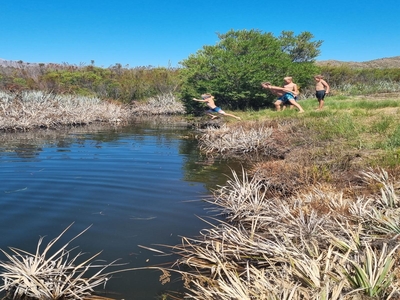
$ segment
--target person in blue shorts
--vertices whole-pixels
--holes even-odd
[[[268,82],[264,82],[261,84],[263,88],[270,90],[273,94],[278,96],[279,98],[274,104],[278,112],[279,111],[281,110],[281,105],[292,105],[298,109],[300,114],[301,113],[305,112],[304,111],[300,104],[297,103],[295,97],[296,97],[298,92],[294,91],[294,87],[282,87],[270,85],[272,84]]]
[[[201,95],[202,99],[193,98],[194,101],[203,102],[207,104],[207,106],[211,109],[207,110],[207,114],[213,119],[217,118],[218,117],[212,114],[214,113],[218,113],[224,115],[233,117],[239,120],[241,120],[240,117],[236,116],[232,114],[229,114],[223,111],[220,107],[216,106],[214,100],[214,96],[208,93],[207,94],[203,94]]]

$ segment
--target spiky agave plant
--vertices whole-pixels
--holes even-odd
[[[40,238],[35,253],[31,253],[17,248],[9,247],[12,253],[10,254],[0,248],[0,251],[4,253],[8,261],[0,261],[0,267],[3,269],[0,274],[4,282],[0,287],[0,291],[6,291],[9,298],[16,299],[39,299],[54,300],[83,299],[89,297],[93,292],[95,287],[106,283],[109,274],[102,273],[107,268],[113,266],[117,266],[116,260],[108,264],[94,264],[94,260],[101,252],[95,254],[82,262],[78,262],[78,258],[82,256],[82,252],[72,256],[72,251],[78,247],[67,250],[69,244],[88,230],[90,226],[71,239],[63,246],[52,254],[49,253],[53,246],[72,225],[71,224],[58,236],[49,242],[42,252],[40,252],[40,247],[43,241],[43,237]],[[88,276],[88,270],[96,269],[95,273]]]

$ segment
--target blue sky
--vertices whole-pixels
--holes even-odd
[[[293,31],[296,35],[307,30],[315,36],[315,40],[324,40],[318,60],[364,61],[387,57],[400,56],[400,6],[398,0],[376,1],[363,0],[353,1],[346,0],[322,1],[300,0],[296,1],[220,0],[128,0],[124,1],[84,0],[0,0],[0,58],[7,60],[20,60],[33,63],[47,63],[90,64],[93,59],[96,66],[108,67],[117,63],[130,67],[143,66],[179,66],[179,62],[198,51],[204,45],[215,45],[218,40],[217,33],[224,33],[230,30],[256,29],[279,36],[282,30]]]

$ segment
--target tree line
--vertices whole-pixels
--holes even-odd
[[[126,103],[133,101],[138,101],[161,94],[178,91],[179,83],[178,75],[179,71],[177,68],[155,67],[140,67],[130,68],[124,67],[120,64],[116,64],[108,68],[103,68],[97,67],[92,64],[87,66],[82,65],[80,66],[64,64],[26,64],[21,62],[16,66],[12,66],[0,67],[0,89],[12,91],[35,90],[40,90],[60,94],[75,94],[85,96],[94,96],[104,99],[111,99],[120,101]]]
[[[326,65],[319,68],[321,73],[324,74],[325,78],[334,86],[339,86],[345,84],[357,85],[358,84],[372,84],[378,81],[387,81],[396,83],[400,83],[400,68],[354,68],[350,66],[345,65],[339,66],[332,66]]]

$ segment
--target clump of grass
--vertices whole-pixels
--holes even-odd
[[[394,130],[387,138],[383,143],[384,147],[390,150],[392,150],[396,149],[400,147],[400,123]]]
[[[355,260],[349,260],[351,266],[351,270],[344,268],[344,273],[346,276],[351,287],[355,289],[361,289],[367,296],[381,299],[385,298],[390,299],[392,295],[396,292],[397,288],[390,289],[390,286],[394,283],[395,275],[391,272],[395,263],[394,255],[400,245],[397,245],[390,250],[388,248],[387,244],[383,244],[382,250],[375,251],[369,244],[365,244],[365,250],[359,255],[357,255]]]
[[[183,103],[177,100],[173,93],[164,93],[166,94],[161,94],[154,97],[150,98],[144,103],[138,103],[133,106],[132,111],[133,114],[146,115],[165,115],[180,114],[184,114],[186,111]]]
[[[374,133],[380,133],[380,134],[384,133],[390,128],[392,124],[395,124],[395,120],[394,120],[393,116],[388,116],[384,115],[380,120],[375,121],[372,123],[370,131]]]
[[[352,117],[348,114],[338,114],[331,116],[327,116],[324,121],[320,121],[323,127],[319,129],[321,134],[320,133],[320,138],[327,139],[345,138],[348,139],[357,135],[362,129],[362,125],[356,123]]]
[[[128,107],[101,100],[99,98],[70,95],[56,95],[39,91],[31,91],[16,93],[11,93],[0,91],[0,130],[29,130],[35,128],[54,128],[63,125],[78,125],[87,124],[95,122],[118,123],[129,120],[131,113]]]
[[[103,273],[108,267],[118,266],[115,261],[108,263],[100,263],[95,260],[101,252],[94,255],[81,261],[82,252],[73,255],[73,251],[77,248],[67,249],[71,242],[80,236],[91,227],[88,227],[57,250],[52,249],[55,244],[72,225],[71,224],[58,236],[49,242],[42,252],[40,248],[44,238],[40,237],[35,254],[16,248],[10,247],[11,254],[1,249],[8,261],[0,261],[0,267],[3,269],[0,274],[4,282],[0,287],[0,291],[6,291],[9,298],[16,299],[24,299],[37,300],[47,299],[57,300],[88,299],[92,296],[95,287],[105,285],[111,273]]]
[[[197,136],[199,143],[200,150],[207,154],[212,154],[223,155],[228,154],[234,156],[257,155],[270,157],[281,158],[287,150],[281,142],[281,139],[277,138],[272,138],[274,131],[272,127],[265,125],[258,125],[254,126],[250,125],[245,126],[240,124],[234,127],[224,125],[218,128],[211,127],[201,130],[201,134]],[[280,132],[283,136],[284,132]]]

